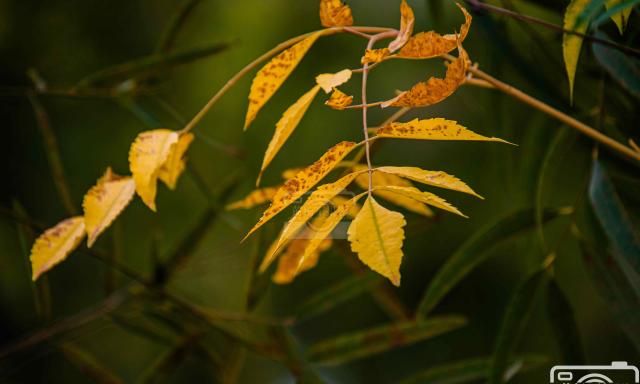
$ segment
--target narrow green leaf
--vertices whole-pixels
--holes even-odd
[[[547,309],[550,322],[554,333],[554,337],[562,353],[563,360],[562,363],[569,364],[582,364],[585,362],[584,355],[574,311],[568,299],[560,287],[555,279],[550,282],[547,294]]]
[[[536,224],[535,213],[534,209],[525,209],[509,215],[478,231],[461,246],[446,262],[431,281],[419,305],[417,312],[418,317],[425,317],[453,287],[477,266],[492,256],[491,250],[505,241],[534,228]],[[546,223],[560,215],[560,211],[548,209],[543,211],[542,223]]]
[[[626,25],[627,20],[624,19],[628,17],[632,8],[637,5],[640,4],[640,0],[622,0],[614,1],[608,0],[606,6],[607,4],[607,10],[599,16],[593,23],[594,26],[598,26],[611,19],[617,24],[620,34],[622,34]],[[610,6],[609,3],[615,4],[614,6]],[[624,14],[627,17],[623,17]],[[619,20],[615,19],[619,18]]]
[[[115,85],[130,79],[143,77],[152,73],[166,70],[220,53],[228,49],[231,45],[227,43],[216,43],[185,51],[167,54],[155,54],[111,67],[102,70],[86,77],[79,82],[77,87],[82,88],[99,85],[104,86]]]
[[[640,98],[640,61],[626,55],[618,50],[609,47],[602,44],[592,43],[592,48],[595,57],[598,62],[619,84],[633,95]],[[602,39],[608,40],[608,36],[602,32],[596,31],[595,36]]]
[[[572,30],[583,34],[587,31],[589,22],[592,16],[590,9],[591,5],[596,2],[603,0],[571,0],[564,14],[563,25],[564,29]],[[573,102],[573,98],[574,80],[583,41],[582,37],[574,34],[564,33],[562,46],[563,50],[563,56],[569,83],[570,100]]]
[[[306,319],[326,312],[333,308],[350,300],[370,290],[372,286],[384,281],[379,275],[369,272],[364,272],[350,277],[326,288],[311,296],[300,305],[297,310],[298,317]]]
[[[634,229],[630,218],[617,194],[614,186],[602,165],[596,160],[593,165],[592,173],[589,188],[589,198],[596,216],[607,237],[612,248],[612,253],[618,264],[637,293],[640,294],[640,232]]]
[[[466,319],[460,316],[450,315],[448,316],[433,316],[429,320],[414,322],[404,322],[372,328],[339,336],[335,338],[323,341],[311,346],[308,352],[309,359],[313,362],[330,365],[335,365],[366,357],[422,341],[459,328],[466,324]]]
[[[123,382],[117,375],[100,364],[93,356],[79,348],[68,343],[64,343],[60,348],[66,359],[79,369],[84,375],[91,379],[92,382],[102,384],[119,384]]]
[[[491,362],[491,357],[482,357],[480,358],[472,358],[436,366],[413,375],[401,381],[397,384],[455,384],[478,381],[487,377]],[[512,359],[508,371],[513,373],[513,375],[534,369],[546,363],[548,359],[542,356],[536,355],[523,355]]]
[[[494,351],[491,364],[488,383],[493,384],[503,383],[507,381],[505,376],[508,374],[508,363],[526,327],[529,318],[533,310],[538,294],[544,287],[548,281],[549,274],[546,268],[541,268],[528,277],[516,290],[512,297],[504,315]]]

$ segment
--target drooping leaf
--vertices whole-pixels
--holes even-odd
[[[85,195],[83,200],[83,204],[85,227],[88,237],[87,246],[91,247],[97,238],[129,204],[135,193],[135,183],[132,177],[124,177],[114,174],[109,167],[104,175],[98,180],[97,184],[90,189]]]
[[[303,195],[319,182],[323,178],[356,146],[355,142],[343,141],[331,148],[317,161],[299,172],[276,191],[271,204],[263,214],[256,224],[248,233],[245,237],[245,239],[261,226]]]
[[[372,186],[374,195],[410,211],[428,217],[434,217],[433,211],[423,203],[416,200],[378,187],[392,186],[409,187],[413,187],[412,183],[402,178],[390,173],[377,172],[373,172],[372,177]],[[354,170],[363,172],[356,178],[356,183],[363,189],[367,190],[369,186],[369,174],[362,171],[368,170],[366,166],[354,167]]]
[[[367,49],[364,55],[361,59],[361,64],[369,64],[378,63],[382,61],[391,55],[389,48],[385,48],[375,49]]]
[[[157,188],[157,181],[160,169],[168,159],[174,144],[176,144],[179,138],[177,132],[165,129],[158,129],[140,133],[131,146],[129,153],[129,161],[130,169],[136,184],[136,191],[146,205],[152,210],[156,211],[155,199]]]
[[[579,328],[575,316],[575,312],[570,303],[567,297],[559,285],[556,279],[551,279],[547,293],[547,310],[551,326],[558,346],[562,354],[563,360],[557,362],[567,364],[583,364],[585,360],[579,333]]]
[[[392,53],[396,51],[405,45],[413,33],[414,26],[415,22],[415,18],[414,13],[411,7],[407,4],[406,0],[402,0],[400,8],[401,17],[400,28],[397,37],[390,43],[388,47],[390,52]]]
[[[446,74],[444,79],[433,77],[429,78],[426,82],[421,82],[413,86],[410,90],[403,92],[398,96],[381,104],[383,108],[390,106],[403,107],[422,107],[435,104],[447,98],[451,95],[462,85],[465,80],[469,61],[466,51],[460,46],[458,46],[459,56],[456,60],[448,64]]]
[[[404,227],[406,222],[402,214],[388,210],[379,204],[373,197],[369,195],[361,210],[348,228],[348,239],[351,245],[351,250],[356,253],[361,261],[375,271],[388,278],[394,285],[399,286],[400,282],[400,267],[403,255],[402,248],[404,237]]]
[[[291,219],[287,223],[275,244],[268,251],[260,266],[261,273],[266,270],[274,259],[280,248],[296,235],[305,224],[322,208],[332,199],[349,185],[359,173],[352,173],[344,176],[335,182],[323,185],[319,187],[313,192],[309,196],[303,205],[299,208]]]
[[[259,111],[264,105],[275,93],[297,66],[306,53],[318,38],[322,32],[317,32],[282,52],[274,58],[261,69],[258,72],[252,83],[249,96],[249,103],[245,119],[244,129],[246,130],[254,119]]]
[[[508,364],[512,357],[529,320],[540,291],[545,287],[549,279],[549,274],[547,269],[543,267],[538,270],[528,277],[515,291],[507,307],[506,313],[504,314],[493,355],[488,380],[488,384],[501,384],[508,380],[504,377],[507,373]]]
[[[158,175],[159,179],[165,183],[171,190],[175,189],[178,179],[183,172],[186,166],[185,159],[185,154],[194,138],[193,133],[186,133],[179,136],[177,143],[174,144],[166,161],[160,169]]]
[[[421,120],[417,119],[404,123],[393,123],[381,128],[376,131],[376,136],[383,137],[409,139],[449,141],[447,140],[464,141],[491,141],[507,143],[507,141],[494,137],[488,137],[480,135],[460,125],[455,121],[438,118],[434,118]]]
[[[602,15],[609,17],[613,20],[622,36],[626,28],[629,18],[631,14],[633,5],[637,4],[637,1],[632,2],[623,0],[607,0],[605,4],[607,11],[614,11],[615,13],[608,15]],[[624,6],[625,3],[631,3],[627,7],[617,11],[617,7]],[[596,24],[599,22],[596,20]]]
[[[446,316],[435,316],[425,321],[412,322],[414,321],[396,323],[391,325],[385,325],[365,330],[342,335],[313,345],[309,349],[308,356],[311,361],[328,365],[335,365],[363,358],[422,341],[458,329],[466,324],[466,319],[460,316],[450,315]]]
[[[367,272],[355,275],[319,291],[311,296],[302,303],[296,311],[298,317],[309,318],[323,313],[368,291],[373,285],[381,283],[383,280],[379,275],[371,272]]]
[[[604,231],[612,248],[612,253],[632,286],[640,293],[640,234],[634,227],[630,217],[618,195],[604,167],[596,160],[593,165],[589,188],[589,199],[593,208],[595,215]]]
[[[229,204],[225,208],[226,210],[247,209],[270,202],[278,189],[278,187],[267,187],[258,189],[251,192],[245,197],[242,199]]]
[[[491,362],[490,357],[483,357],[481,358],[472,358],[436,366],[415,374],[399,382],[399,384],[456,384],[469,382],[474,383],[486,378],[488,374]],[[541,366],[549,361],[544,356],[530,355],[524,355],[512,359],[512,361],[507,371],[515,374],[527,371]]]
[[[455,34],[441,35],[433,31],[421,32],[411,37],[407,43],[400,50],[395,57],[407,59],[425,59],[437,57],[443,54],[448,53],[455,49],[458,43],[462,43],[465,39],[471,26],[472,18],[465,8],[457,4],[465,16],[465,23],[461,25],[459,34]]]
[[[259,176],[256,184],[258,185],[264,171],[293,132],[298,125],[321,87],[317,85],[307,92],[285,111],[281,119],[277,122],[274,134],[265,153]]]
[[[583,41],[582,37],[577,35],[564,33],[562,46],[566,72],[567,72],[569,82],[570,100],[573,101],[573,92],[575,75]],[[587,30],[588,26],[588,21],[579,23],[577,18],[584,12],[586,8],[590,4],[590,0],[572,0],[570,4],[568,5],[564,15],[564,28],[570,30],[584,34]]]
[[[452,288],[478,265],[487,259],[492,255],[490,251],[503,242],[525,231],[534,229],[536,225],[535,210],[531,209],[525,209],[506,216],[478,231],[457,249],[448,259],[432,279],[418,307],[417,316],[426,317],[429,313]],[[545,210],[542,217],[543,224],[558,216],[561,212],[554,210]]]
[[[404,196],[429,205],[458,215],[466,218],[467,216],[463,214],[455,207],[442,198],[439,197],[433,193],[421,191],[414,187],[388,186],[382,186],[377,188]]]
[[[321,74],[316,77],[316,82],[327,94],[331,92],[337,87],[349,81],[352,75],[352,71],[349,69],[345,69],[335,73]]]
[[[320,0],[320,16],[321,24],[325,27],[330,27],[349,26],[353,25],[353,21],[352,12],[349,6],[345,4],[340,0]]]
[[[395,175],[428,185],[447,189],[469,194],[481,198],[478,194],[465,183],[459,179],[442,171],[431,171],[425,170],[415,167],[403,167],[386,166],[376,168],[376,173],[381,172]]]
[[[80,243],[85,234],[84,216],[76,216],[62,221],[55,226],[46,230],[44,233],[37,238],[31,250],[30,258],[32,267],[32,279],[35,280],[44,273],[51,269],[57,264],[63,261]]]
[[[617,50],[602,44],[592,43],[592,48],[596,59],[601,66],[623,87],[636,97],[640,99],[640,61],[625,54]],[[595,36],[601,39],[609,40],[607,35],[600,31],[596,31]]]
[[[351,105],[353,101],[353,96],[347,95],[338,89],[334,89],[334,90],[331,94],[330,98],[324,103],[331,108],[338,110],[342,110]]]

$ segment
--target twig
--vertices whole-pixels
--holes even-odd
[[[68,214],[72,216],[76,215],[78,211],[72,200],[68,183],[66,179],[56,137],[51,127],[49,118],[44,108],[37,98],[33,93],[28,93],[27,96],[32,106],[40,132],[44,142],[48,161],[54,182],[60,198]]]
[[[522,14],[493,5],[487,4],[480,0],[465,0],[467,4],[477,9],[482,9],[515,18],[521,20],[538,24],[553,30],[582,37],[583,39],[600,44],[609,46],[631,55],[638,57],[640,57],[640,50],[611,41],[599,38],[579,32],[563,28],[562,26],[534,17]]]
[[[181,4],[178,10],[174,14],[169,25],[165,30],[161,38],[156,51],[157,52],[165,53],[171,51],[173,47],[178,35],[185,23],[196,7],[203,0],[187,0]]]
[[[601,144],[616,153],[621,155],[624,159],[631,160],[631,164],[640,165],[640,153],[636,152],[632,149],[617,141],[605,135],[591,127],[564,113],[510,85],[499,80],[479,69],[471,67],[468,69],[473,75],[491,84],[497,89],[537,109],[567,125],[577,130],[586,136]],[[448,54],[442,56],[447,60],[454,61],[456,58]]]

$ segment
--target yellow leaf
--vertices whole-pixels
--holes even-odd
[[[421,120],[417,119],[404,123],[393,123],[377,130],[376,136],[380,137],[410,139],[449,141],[447,140],[468,141],[490,141],[510,143],[499,138],[482,136],[460,125],[455,121],[438,118],[434,118]]]
[[[435,104],[445,99],[455,92],[465,80],[468,66],[468,56],[465,50],[458,46],[459,57],[448,65],[447,71],[444,79],[432,77],[425,82],[421,82],[413,86],[409,91],[405,91],[395,98],[385,102],[381,106],[384,108],[389,106],[408,107],[421,107]]]
[[[357,203],[357,202],[366,192],[352,198],[345,203],[335,208],[335,210],[324,220],[322,220],[312,233],[313,235],[309,240],[300,259],[299,259],[296,272],[298,273],[306,263],[308,259],[319,253],[320,248],[336,227],[342,220],[353,208]]]
[[[316,82],[327,94],[331,92],[334,88],[339,86],[349,81],[352,75],[352,71],[349,69],[345,69],[333,74],[329,73],[316,76]]]
[[[345,197],[338,195],[331,199],[330,204],[335,208],[341,205],[346,203],[349,199]],[[361,208],[359,204],[354,204],[352,208],[348,211],[346,215],[351,218],[355,218],[355,217],[360,210]]]
[[[309,196],[305,202],[296,212],[292,218],[288,221],[274,246],[267,253],[260,266],[260,271],[264,272],[275,259],[280,248],[296,235],[305,224],[323,207],[333,198],[348,186],[359,173],[355,172],[344,176],[335,182],[323,185],[319,187],[313,192]]]
[[[341,0],[320,0],[320,14],[321,24],[325,27],[352,26],[353,22],[352,12],[349,6],[344,4]]]
[[[146,205],[152,210],[156,211],[155,200],[157,188],[157,180],[160,169],[168,159],[173,146],[178,140],[178,133],[167,129],[158,129],[140,133],[131,146],[129,153],[129,159],[130,169],[136,184],[136,191]]]
[[[227,210],[245,209],[249,209],[259,205],[265,204],[271,200],[277,191],[278,187],[266,187],[264,188],[255,190],[251,192],[244,198],[238,201],[229,204],[224,208]]]
[[[386,186],[387,187],[377,187],[395,193],[400,194],[437,208],[442,209],[466,218],[468,217],[463,214],[455,207],[443,199],[433,193],[421,191],[416,188],[412,187]]]
[[[411,37],[398,53],[396,57],[407,59],[426,59],[436,57],[449,52],[455,49],[458,43],[462,43],[465,39],[471,26],[472,18],[465,8],[457,4],[465,16],[465,23],[461,26],[459,34],[449,34],[443,36],[433,31],[421,32]]]
[[[311,269],[317,265],[320,254],[331,247],[332,241],[330,237],[324,239],[313,252],[303,259],[306,249],[310,243],[311,239],[316,236],[316,229],[322,228],[323,224],[329,215],[325,214],[318,216],[304,232],[300,237],[292,240],[284,253],[279,259],[277,270],[272,279],[275,283],[280,284],[290,283],[300,273]]]
[[[285,180],[287,180],[293,178],[298,173],[302,170],[305,169],[301,167],[299,168],[294,168],[286,169],[286,170],[282,172],[281,177]]]
[[[332,93],[329,99],[324,103],[328,106],[334,109],[338,110],[342,110],[353,103],[353,96],[349,96],[337,89],[335,89]]]
[[[383,167],[376,168],[376,173],[381,172],[399,176],[428,185],[452,190],[469,194],[477,197],[482,198],[465,183],[459,179],[442,171],[431,171],[425,170],[415,167],[403,167],[385,166]]]
[[[402,0],[400,9],[401,13],[401,23],[399,32],[396,38],[389,44],[388,48],[392,53],[396,51],[406,44],[413,32],[414,25],[415,21],[414,13],[411,7],[407,4],[406,0]]]
[[[573,101],[573,92],[575,75],[583,40],[580,36],[565,33],[563,36],[563,55],[569,82],[570,100]],[[564,18],[564,28],[581,33],[586,33],[588,26],[588,22],[577,23],[578,17],[582,14],[586,7],[590,4],[591,0],[572,0],[565,11]]]
[[[383,61],[386,57],[390,56],[390,52],[389,48],[383,48],[379,49],[366,49],[365,54],[361,59],[361,64],[368,64],[377,63]]]
[[[172,147],[168,158],[159,171],[158,176],[171,190],[175,189],[178,179],[184,170],[186,165],[185,162],[185,154],[194,138],[193,133],[185,133],[180,136],[177,142]]]
[[[276,129],[265,153],[259,176],[256,185],[259,185],[262,174],[295,129],[308,109],[319,90],[320,86],[316,85],[301,97],[285,111],[283,115],[276,125]]]
[[[433,211],[424,204],[413,199],[384,190],[377,189],[373,191],[375,195],[398,206],[402,207],[412,212],[428,217],[433,217]],[[412,183],[402,178],[390,173],[374,172],[372,175],[372,186],[375,187],[392,185],[393,186],[398,186],[413,187]],[[369,178],[368,173],[359,175],[356,179],[356,183],[363,189],[367,190],[369,186]],[[365,166],[358,166],[353,169],[361,171],[368,168]]]
[[[351,250],[357,253],[360,260],[373,270],[389,279],[396,286],[400,286],[400,267],[403,255],[402,248],[404,237],[404,227],[406,222],[402,214],[387,209],[380,205],[373,197],[369,196],[358,214],[349,227],[348,232],[348,239],[351,244]]]
[[[85,225],[83,216],[77,216],[62,221],[55,226],[45,231],[35,242],[31,250],[30,258],[32,266],[32,278],[34,281],[41,275],[52,268],[57,264],[63,261],[79,244],[85,234]]]
[[[617,13],[611,16],[611,20],[612,19],[616,25],[621,35],[623,34],[626,27],[633,8],[629,7],[624,9]],[[607,0],[605,3],[606,9],[608,10],[620,4],[624,0]]]
[[[271,204],[256,224],[245,237],[245,239],[261,226],[303,195],[314,186],[332,170],[357,144],[353,142],[343,141],[331,148],[318,160],[311,165],[298,172],[294,177],[286,181],[278,190],[274,196]]]
[[[109,167],[104,176],[98,180],[97,184],[90,189],[85,195],[83,200],[83,204],[85,227],[88,238],[87,246],[91,247],[99,235],[108,227],[130,202],[134,195],[135,191],[135,181],[130,177],[124,177],[114,174]]]
[[[275,93],[297,66],[309,49],[321,34],[321,31],[308,37],[291,47],[282,52],[274,58],[261,69],[258,72],[252,83],[249,96],[249,104],[245,119],[244,129],[246,130],[256,116],[259,111],[264,105]]]

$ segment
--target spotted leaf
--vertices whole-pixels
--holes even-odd
[[[353,101],[353,96],[348,95],[344,93],[338,89],[334,89],[329,99],[324,103],[333,109],[342,110],[351,105]]]
[[[340,0],[320,0],[320,16],[321,24],[325,27],[352,26],[353,22],[352,12],[349,6],[345,4]]]
[[[416,188],[412,187],[384,186],[377,189],[382,189],[408,197],[440,209],[445,210],[463,217],[468,217],[463,214],[455,207],[443,199],[433,193],[421,191]]]
[[[442,171],[431,171],[425,170],[415,167],[403,167],[385,166],[376,168],[375,173],[381,172],[383,173],[395,175],[428,185],[452,190],[469,194],[481,198],[478,194],[465,183],[459,179]]]
[[[77,216],[62,221],[55,226],[45,231],[35,242],[31,250],[30,258],[32,267],[32,279],[35,280],[44,273],[51,269],[57,264],[61,262],[78,246],[85,234],[85,222],[83,216]]]
[[[427,140],[452,141],[489,141],[510,143],[499,138],[482,136],[460,125],[454,121],[441,118],[434,118],[421,120],[417,119],[404,123],[392,123],[377,130],[376,134],[378,137]]]
[[[396,51],[405,45],[411,36],[413,32],[415,20],[414,13],[411,7],[407,4],[406,0],[402,0],[400,8],[401,15],[401,19],[400,28],[397,37],[390,43],[388,47],[390,52],[392,53]]]

